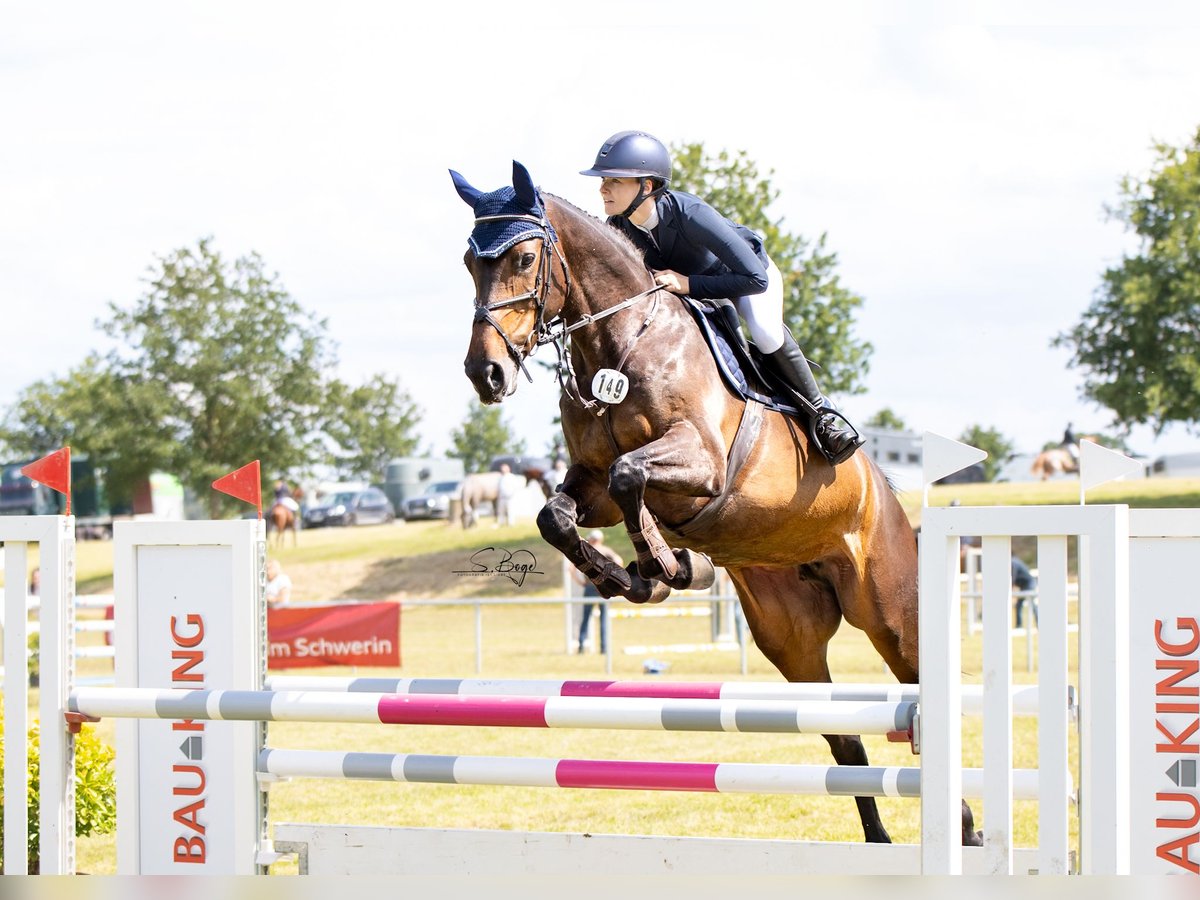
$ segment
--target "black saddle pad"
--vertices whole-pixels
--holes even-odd
[[[729,301],[703,301],[683,296],[684,304],[696,320],[725,382],[732,391],[744,400],[756,400],[766,407],[794,417],[800,416],[800,411],[769,374],[758,350],[747,343],[741,334],[736,311]]]

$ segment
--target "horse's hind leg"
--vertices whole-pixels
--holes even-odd
[[[916,542],[907,518],[898,504],[893,503],[877,518],[877,526],[864,541],[865,553],[859,578],[860,567],[848,564],[822,563],[821,572],[833,587],[843,616],[851,625],[864,631],[895,677],[902,683],[918,684],[919,663],[918,642],[918,587]],[[964,800],[962,804],[962,842],[965,847],[982,845],[982,835],[975,829],[972,811]]]
[[[841,613],[831,587],[812,573],[807,566],[783,569],[753,568],[728,570],[737,589],[748,624],[758,647],[790,682],[831,682],[827,654],[828,643],[840,624]],[[865,766],[870,764],[859,736],[825,735],[835,761],[843,766]],[[875,797],[854,797],[867,842],[890,843],[891,839],[880,818]]]

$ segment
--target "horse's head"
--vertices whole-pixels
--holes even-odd
[[[557,247],[557,236],[547,217],[545,205],[526,168],[514,160],[512,184],[486,194],[473,187],[457,172],[450,173],[460,197],[474,209],[475,223],[464,260],[475,284],[475,312],[471,338],[464,367],[482,402],[497,403],[516,389],[518,369],[526,372],[523,361],[535,349],[548,324],[561,309],[566,283],[566,263]],[[555,284],[552,256],[558,252],[564,279]]]

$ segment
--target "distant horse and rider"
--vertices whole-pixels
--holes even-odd
[[[1058,445],[1045,449],[1036,456],[1031,466],[1031,472],[1043,481],[1059,475],[1079,473],[1079,440],[1074,434],[1072,424],[1068,423],[1062,439]],[[1082,439],[1098,443],[1102,443],[1097,435],[1084,435]]]
[[[274,500],[268,516],[268,520],[275,535],[275,546],[280,549],[283,545],[285,534],[290,530],[294,547],[298,544],[298,518],[300,510],[298,499],[295,494],[299,492],[299,487],[294,490],[289,489],[283,479],[278,479],[275,485],[274,492]]]
[[[789,413],[734,391],[716,361],[688,299],[660,287],[636,245],[624,234],[559,198],[539,191],[524,166],[513,163],[513,184],[485,194],[452,172],[457,193],[474,211],[475,222],[464,261],[473,281],[475,311],[465,363],[466,374],[483,403],[499,403],[515,391],[527,358],[539,345],[553,345],[562,383],[559,410],[571,464],[558,491],[551,493],[536,522],[544,539],[563,553],[607,597],[622,596],[635,603],[662,602],[673,589],[707,588],[714,581],[714,565],[724,567],[736,588],[755,643],[789,682],[831,682],[827,647],[843,619],[864,632],[896,678],[903,683],[918,683],[918,552],[910,522],[887,479],[871,458],[853,445],[845,457],[818,448],[836,429],[814,429],[811,418],[830,415],[822,406]],[[583,540],[578,530],[609,527],[624,522],[638,558],[620,567]],[[855,797],[866,841],[891,842],[873,797]],[[869,765],[860,737],[826,735],[833,756],[840,765]],[[970,809],[963,803],[962,842],[980,845]],[[750,374],[754,386],[787,398],[786,387],[762,381],[769,364]]]

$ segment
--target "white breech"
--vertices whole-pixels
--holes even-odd
[[[768,354],[778,350],[784,343],[785,328],[783,322],[783,276],[773,261],[768,260],[767,270],[768,284],[766,290],[762,293],[735,298],[733,302],[739,314],[746,323],[750,336],[760,352]]]

